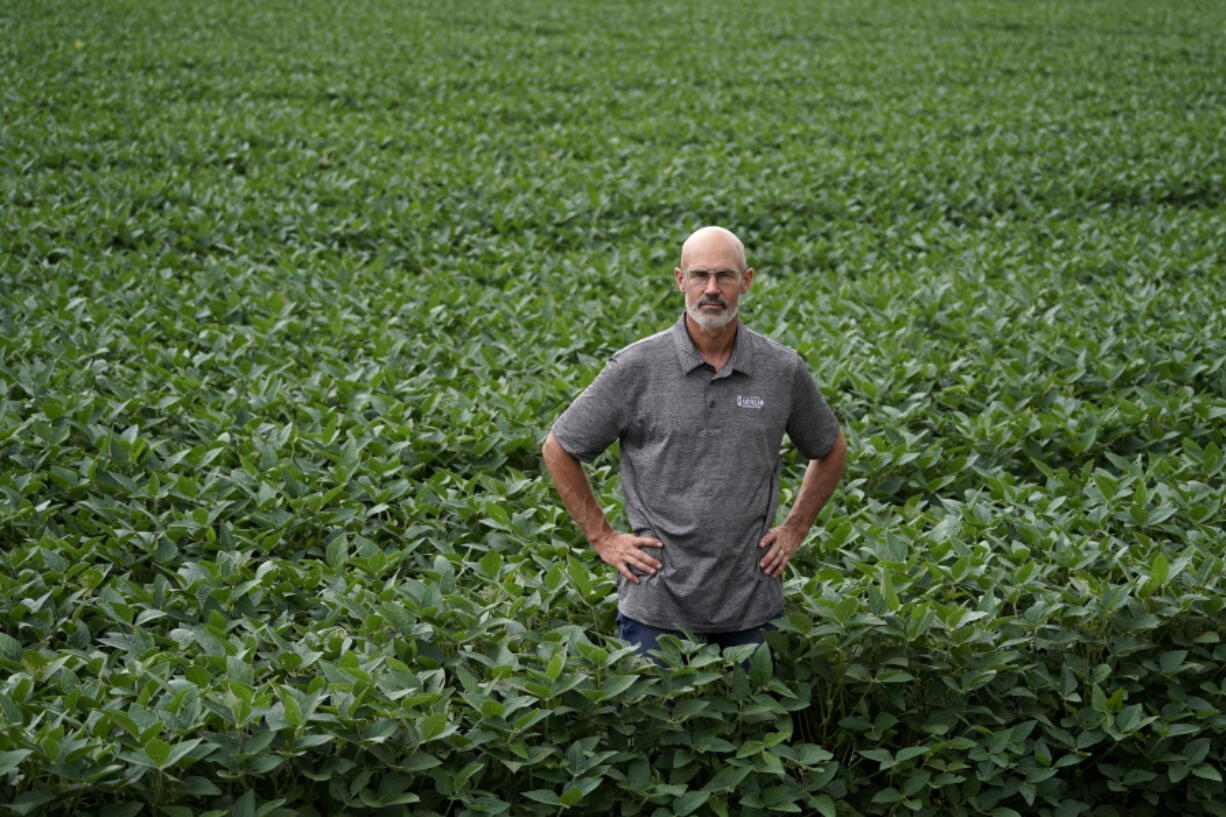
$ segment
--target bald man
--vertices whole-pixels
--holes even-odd
[[[723,647],[763,641],[762,629],[783,610],[781,575],[839,481],[845,458],[845,438],[799,354],[747,328],[737,316],[741,298],[749,292],[755,273],[747,264],[743,243],[727,229],[706,226],[686,238],[673,281],[684,296],[685,310],[672,327],[615,352],[599,375],[555,422],[543,448],[544,460],[567,509],[601,559],[618,570],[618,621],[622,637],[645,654],[657,648],[658,635],[686,631]],[[615,530],[599,507],[582,466],[616,441],[620,443],[620,471],[629,531]],[[779,496],[780,448],[784,434],[809,462],[795,502],[781,525],[773,526]]]

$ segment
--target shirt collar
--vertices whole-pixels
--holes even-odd
[[[729,375],[733,371],[738,371],[748,376],[753,375],[753,350],[750,330],[737,317],[737,332],[731,357],[722,371]],[[683,373],[687,374],[706,363],[694,347],[686,326],[686,315],[684,311],[671,330],[674,346]]]

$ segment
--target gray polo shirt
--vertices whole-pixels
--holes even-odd
[[[718,372],[700,357],[688,335],[684,315],[671,328],[618,350],[593,382],[556,421],[551,429],[561,448],[581,461],[589,461],[615,441],[620,441],[620,474],[629,526],[638,535],[658,537],[665,547],[648,550],[664,567],[635,584],[618,575],[619,610],[627,616],[657,627],[705,632],[728,632],[763,625],[782,611],[782,582],[767,575],[758,564],[764,553],[756,544],[772,524],[778,502],[781,440],[784,432],[807,459],[822,458],[829,452],[838,431],[837,421],[821,396],[804,361],[796,352],[748,329],[739,319],[732,356]]]

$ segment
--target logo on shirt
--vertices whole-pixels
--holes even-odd
[[[764,399],[758,396],[737,395],[736,400],[737,407],[753,409],[762,409],[765,404]]]

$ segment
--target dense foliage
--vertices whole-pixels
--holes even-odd
[[[823,814],[1018,815],[1226,814],[1222,504],[1226,472],[1226,56],[1221,3],[799,2],[326,2],[13,0],[0,7],[0,705],[0,814],[217,815]],[[681,304],[668,279],[680,239],[704,223],[722,223],[744,236],[759,274],[742,310],[750,325],[803,352],[844,425],[852,454],[845,482],[787,577],[789,606],[768,650],[728,652],[671,640],[661,668],[636,658],[614,637],[613,574],[586,547],[542,477],[537,447],[551,421],[617,347],[670,324]],[[592,470],[602,501],[619,511],[612,453]],[[802,466],[789,455],[786,486],[794,491]]]

